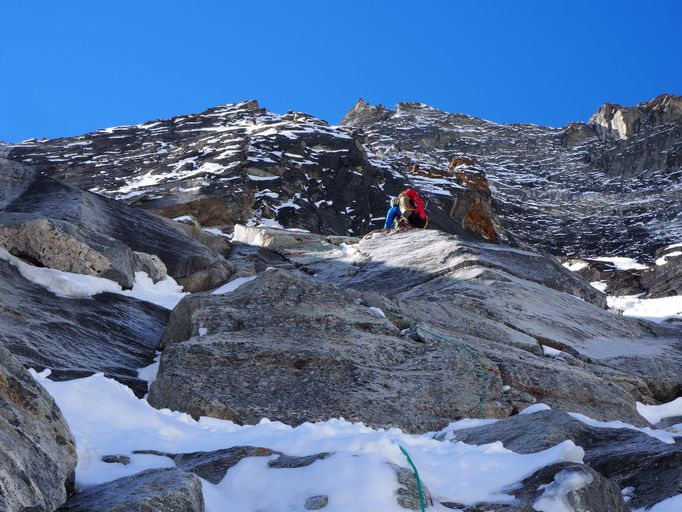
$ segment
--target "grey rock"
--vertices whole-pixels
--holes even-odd
[[[204,504],[201,482],[196,475],[172,468],[152,469],[103,484],[82,490],[67,501],[65,505],[58,510],[61,512],[148,512],[152,511],[175,512],[204,512]]]
[[[393,324],[357,302],[358,294],[284,271],[275,270],[262,273],[258,278],[225,295],[195,296],[185,298],[174,311],[162,339],[163,350],[158,375],[150,390],[149,400],[154,406],[186,411],[194,416],[209,415],[243,423],[256,423],[263,417],[295,424],[341,416],[349,420],[380,426],[395,425],[410,431],[424,431],[444,425],[457,414],[475,415],[478,405],[479,371],[468,357],[443,345],[418,343],[404,338]],[[489,394],[492,404],[502,395],[500,390],[490,389]],[[201,324],[209,331],[206,336],[192,336]],[[461,371],[461,378],[453,379],[453,367]]]
[[[319,460],[323,460],[332,454],[328,452],[321,453],[308,456],[304,456],[298,457],[281,454],[279,457],[268,462],[268,467],[281,469],[286,468],[290,469],[295,468],[299,468],[308,466]]]
[[[74,473],[77,460],[75,444],[68,426],[53,399],[30,375],[26,369],[0,343],[0,430],[0,509],[4,512],[22,512],[30,510],[37,512],[51,512],[60,506],[73,491]]]
[[[303,237],[285,230],[235,228],[235,239],[263,245],[279,253],[298,268],[320,280],[362,293],[384,294],[384,312],[400,330],[413,323],[418,329],[407,332],[429,345],[448,345],[474,366],[470,369],[458,368],[457,373],[470,379],[470,393],[480,396],[479,388],[494,394],[484,397],[484,413],[499,417],[510,414],[540,399],[553,407],[579,412],[604,420],[618,418],[634,424],[647,424],[634,407],[635,400],[647,403],[665,402],[676,398],[680,384],[681,332],[601,310],[605,296],[554,260],[530,251],[463,240],[444,233],[416,230],[388,235],[376,233],[353,245],[342,248],[323,236],[307,235]],[[543,356],[541,345],[563,350],[567,357],[555,358]],[[488,376],[470,352],[487,361],[494,374]],[[479,408],[470,403],[468,412],[458,408],[458,415],[478,415]],[[164,337],[179,331],[172,317]],[[512,392],[500,395],[502,384],[512,385]],[[183,319],[178,327],[188,329]],[[187,330],[184,340],[192,334]]]
[[[424,482],[419,481],[419,486],[414,472],[410,469],[397,466],[392,466],[396,473],[399,486],[397,492],[397,502],[403,508],[410,510],[421,510],[422,500],[426,509],[433,504],[433,501],[430,492]],[[419,494],[420,489],[422,496],[421,501]]]
[[[328,496],[324,495],[316,495],[306,499],[304,506],[306,510],[319,510],[327,506],[329,500]]]
[[[243,459],[249,457],[258,457],[269,456],[279,453],[266,448],[247,446],[238,446],[225,449],[208,452],[197,452],[177,454],[145,450],[139,450],[132,452],[138,454],[149,454],[168,457],[175,462],[177,467],[185,471],[193,473],[213,484],[220,483],[229,469],[237,464]]]
[[[543,468],[527,479],[522,482],[523,486],[519,491],[515,492],[515,497],[522,503],[506,508],[499,509],[508,512],[535,512],[534,503],[546,493],[551,495],[561,502],[563,506],[574,512],[591,512],[598,511],[621,512],[629,512],[629,508],[625,503],[618,486],[613,482],[587,466],[575,463],[562,463]],[[565,478],[573,478],[582,480],[582,486],[576,489],[561,489],[560,481]]]
[[[165,274],[164,265],[170,275],[186,286],[188,291],[199,291],[212,288],[224,281],[234,271],[221,254],[192,237],[192,228],[154,215],[90,192],[85,192],[8,161],[0,159],[0,176],[2,183],[0,194],[0,243],[12,253],[48,267],[114,279],[126,288],[132,286],[135,271],[145,271],[157,279]],[[208,233],[202,233],[201,237],[210,237]]]
[[[661,265],[656,265],[649,271],[642,275],[642,284],[646,287],[649,297],[656,298],[678,295],[682,295],[682,254],[678,254],[682,251],[682,247],[665,247],[656,252],[656,259],[662,259],[665,263]]]
[[[127,465],[131,462],[129,457],[125,455],[106,455],[101,457],[101,460],[106,463],[117,463]]]
[[[155,305],[119,295],[104,293],[88,299],[67,299],[56,296],[42,287],[23,278],[15,267],[4,261],[0,261],[0,295],[2,299],[0,306],[0,342],[26,366],[40,370],[50,367],[52,379],[63,380],[81,377],[101,372],[131,387],[139,397],[147,392],[147,383],[137,377],[137,369],[151,364],[162,332],[169,316],[168,310]]]
[[[471,444],[484,444],[500,440],[508,449],[520,453],[532,453],[549,448],[565,440],[569,439],[585,450],[584,463],[616,483],[620,488],[635,487],[636,491],[631,503],[636,508],[649,507],[679,493],[682,480],[682,446],[678,443],[668,444],[641,432],[629,429],[592,427],[561,411],[553,410],[515,416],[490,425],[454,431],[455,440]]]

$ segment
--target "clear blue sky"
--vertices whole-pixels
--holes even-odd
[[[592,0],[410,1],[199,1],[44,1],[0,0],[0,140],[15,141],[30,137],[52,137],[72,135],[104,127],[199,111],[215,105],[254,98],[271,111],[301,110],[336,123],[358,98],[392,107],[398,101],[421,101],[450,112],[461,112],[501,122],[529,122],[559,126],[574,120],[586,120],[603,101],[632,105],[663,92],[682,94],[682,1],[612,1]]]

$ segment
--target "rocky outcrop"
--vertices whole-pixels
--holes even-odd
[[[0,259],[0,295],[2,299],[0,306],[0,342],[25,365],[40,370],[50,367],[53,379],[62,380],[75,378],[102,372],[129,386],[141,397],[147,391],[147,383],[137,377],[137,369],[148,365],[152,362],[159,339],[168,319],[168,311],[158,306],[126,297],[106,293],[83,299],[67,299],[59,297],[22,277],[15,267]]]
[[[594,126],[601,137],[619,140],[624,140],[638,134],[646,127],[652,128],[654,127],[682,122],[682,97],[666,94],[662,94],[651,100],[633,107],[624,107],[610,103],[605,104],[589,119],[589,124]]]
[[[649,296],[653,298],[682,295],[682,244],[677,244],[660,249],[656,254],[656,265],[649,271],[642,274],[642,284],[647,290]]]
[[[608,428],[591,426],[561,411],[552,410],[520,415],[488,425],[453,432],[454,439],[469,444],[485,444],[501,440],[505,447],[518,453],[533,453],[553,446],[562,441],[569,439],[585,450],[584,463],[613,482],[620,488],[634,487],[635,491],[629,504],[636,508],[649,507],[679,493],[679,486],[682,479],[682,445],[678,443],[669,444],[641,432],[625,428]],[[618,510],[598,507],[593,510]]]
[[[173,468],[152,469],[100,485],[85,489],[73,496],[58,512],[145,512],[152,511],[175,512],[204,512],[204,506],[201,482],[196,475]]]
[[[55,402],[10,353],[0,343],[0,510],[7,512],[22,512],[30,510],[37,512],[51,512],[60,506],[73,491],[76,452],[75,445],[71,432]]]
[[[640,425],[645,423],[634,407],[635,400],[651,403],[673,399],[680,390],[679,366],[682,357],[680,332],[605,312],[603,295],[553,260],[529,251],[468,241],[439,232],[416,230],[391,235],[375,234],[352,246],[349,239],[270,229],[237,227],[234,240],[262,246],[281,255],[299,271],[269,270],[229,294],[186,297],[173,312],[162,340],[163,351],[158,377],[150,391],[150,404],[252,424],[264,417],[295,423],[341,416],[377,426],[397,426],[413,432],[440,428],[448,418],[480,415],[505,417],[539,399],[555,407],[583,413],[599,419],[619,419]],[[544,356],[542,345],[563,351],[565,358]]]
[[[192,236],[192,228],[150,214],[93,193],[86,192],[40,175],[35,171],[7,161],[0,161],[0,245],[14,255],[42,266],[113,279],[126,288],[132,287],[135,272],[144,271],[157,280],[163,277],[167,272],[189,291],[198,291],[212,288],[225,281],[233,271],[220,252],[212,249]],[[201,237],[210,237],[208,233],[202,233]]]

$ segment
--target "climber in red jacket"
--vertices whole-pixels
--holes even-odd
[[[398,226],[407,225],[417,228],[425,229],[428,225],[429,219],[426,213],[422,199],[418,192],[412,188],[408,188],[400,193],[397,198],[397,202],[402,216],[398,220]]]

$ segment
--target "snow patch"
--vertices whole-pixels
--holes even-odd
[[[150,365],[146,366],[137,370],[137,375],[139,379],[146,381],[149,388],[156,378],[158,372],[161,353],[157,351],[153,361]]]
[[[679,397],[670,402],[658,405],[646,405],[639,402],[636,403],[637,410],[639,414],[652,424],[656,425],[663,419],[673,417],[682,416],[682,397]]]
[[[570,492],[574,492],[588,485],[593,481],[593,475],[581,471],[563,470],[555,475],[553,482],[540,488],[544,488],[543,494],[534,502],[533,508],[540,512],[573,512],[574,510],[568,501],[567,496]]]
[[[182,291],[182,287],[170,276],[166,276],[156,283],[144,272],[135,272],[135,278],[132,290],[123,290],[119,284],[111,280],[99,277],[62,271],[44,267],[35,267],[10,254],[0,247],[0,259],[4,260],[16,267],[25,279],[46,289],[57,296],[68,298],[89,298],[98,294],[107,292],[132,297],[144,301],[153,303],[168,309],[173,309],[186,293]]]
[[[237,278],[223,285],[211,292],[213,294],[223,294],[234,291],[242,285],[255,279],[258,276],[249,276],[247,277],[243,277]]]
[[[610,263],[618,270],[644,270],[649,268],[647,265],[640,263],[636,260],[632,258],[624,257],[598,257],[594,258],[589,258],[589,260]]]
[[[682,256],[682,251],[673,251],[673,252],[666,254],[659,258],[655,260],[655,264],[658,266],[663,266],[661,265],[667,264],[667,258],[673,257]]]
[[[607,303],[610,308],[619,312],[625,316],[629,316],[649,320],[658,323],[673,320],[682,320],[682,296],[676,296],[648,299],[642,299],[635,296],[607,296]]]

